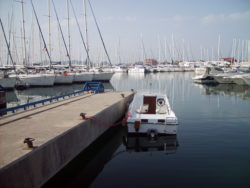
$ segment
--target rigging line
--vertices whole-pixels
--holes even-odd
[[[69,68],[71,71],[71,59],[69,55],[67,47],[63,34],[61,26],[59,20],[55,6],[54,1],[55,0],[52,0],[52,2],[56,16],[59,27],[60,32],[62,37],[66,52],[66,54],[69,60]]]
[[[97,23],[95,15],[91,5],[90,1],[88,0],[88,2],[90,6],[92,14],[94,18],[95,23],[98,30],[98,32],[100,36],[104,49],[109,61],[109,63],[112,67],[112,64],[109,56],[105,45],[104,42],[103,38],[100,31],[99,27]]]
[[[1,18],[0,17],[0,22],[1,26],[4,36],[5,41],[8,49],[8,53],[14,68],[14,70],[16,70],[15,66],[15,62],[13,60],[9,46],[5,33]]]
[[[33,10],[36,20],[38,25],[39,31],[41,35],[44,45],[44,47],[49,58],[50,66],[49,65],[51,71],[51,68],[52,64],[50,55],[48,51],[46,43],[44,38],[42,32],[38,19],[36,12],[34,7],[33,2],[34,1],[30,0]]]
[[[70,1],[70,2],[73,12],[77,25],[79,30],[82,41],[82,42],[84,46],[85,52],[86,50],[88,61],[90,59],[89,56],[89,55],[86,44],[85,43],[81,30],[79,24],[78,19],[77,19],[75,11],[71,0]],[[92,64],[91,62],[91,66],[92,68]]]

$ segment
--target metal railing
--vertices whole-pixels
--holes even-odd
[[[83,90],[73,92],[66,94],[45,99],[29,103],[8,108],[4,109],[0,109],[0,117],[7,114],[9,112],[15,113],[20,109],[26,110],[31,108],[30,107],[36,108],[39,105],[44,105],[44,104],[49,102],[50,103],[59,101],[61,99],[65,99],[65,97],[71,98],[69,97],[74,96],[75,96],[80,94],[86,91],[93,91],[95,94],[98,93],[104,92],[104,87],[102,83],[100,82],[86,82],[84,85]]]

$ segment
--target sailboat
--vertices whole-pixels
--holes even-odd
[[[25,70],[20,72],[22,73],[20,74],[18,74],[17,87],[28,87],[47,86],[54,86],[55,76],[54,74],[44,73],[42,72],[38,73],[30,72],[27,70],[26,69],[27,61],[26,45],[25,32],[24,19],[23,0],[21,0],[22,21],[23,39],[24,40],[23,42],[24,56],[23,63]],[[45,48],[49,58],[50,60],[50,58],[46,45],[40,26],[36,13],[32,0],[31,0],[31,4],[33,9],[33,12],[35,16],[39,30],[40,33],[43,40],[44,45],[44,49]],[[51,66],[51,59],[50,61],[50,68]]]
[[[16,82],[16,74],[9,74],[8,69],[2,69],[2,71],[0,73],[0,88],[4,89],[5,90],[10,90],[14,89]],[[14,71],[15,69],[15,64],[12,58],[11,53],[8,42],[7,41],[7,40],[4,29],[1,19],[0,17],[0,22],[1,26],[4,36],[4,37],[8,51],[8,55],[10,56],[11,61],[13,65]]]
[[[90,72],[94,73],[93,76],[92,80],[95,81],[110,81],[114,73],[113,71],[102,69],[104,68],[98,67],[100,68],[95,67],[91,67]],[[89,0],[88,1],[94,20],[96,26],[104,48],[104,50],[107,56],[109,64],[112,66],[107,50],[105,46],[104,41],[101,34],[99,27],[97,23],[95,15],[90,2]],[[89,54],[88,39],[87,27],[86,10],[86,0],[84,0],[84,8],[85,12],[84,14],[85,20],[85,30],[86,40],[87,46],[86,44],[87,59],[87,63],[91,64],[90,63],[90,60],[88,54]]]

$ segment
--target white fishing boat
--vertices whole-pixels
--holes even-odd
[[[162,94],[138,93],[134,97],[133,102],[130,104],[127,116],[128,116],[127,122],[128,126],[128,132],[138,134],[145,134],[153,137],[157,135],[177,135],[178,120],[171,108],[168,99],[166,95]]]

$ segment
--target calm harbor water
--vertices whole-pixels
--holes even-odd
[[[170,137],[164,137],[160,138],[156,141],[141,137],[130,137],[127,133],[126,127],[117,127],[112,129],[85,151],[84,151],[62,171],[48,182],[44,187],[53,187],[57,186],[72,187],[171,187],[250,187],[250,87],[224,84],[222,85],[211,86],[195,85],[192,80],[193,73],[158,73],[154,74],[139,75],[115,74],[110,83],[105,84],[106,90],[147,90],[165,92],[169,96],[169,101],[179,120],[179,126],[176,138]],[[10,106],[30,101],[62,94],[82,88],[82,84],[68,86],[59,86],[51,88],[37,88],[7,93],[8,106]],[[157,147],[161,140],[167,141],[165,148]]]

